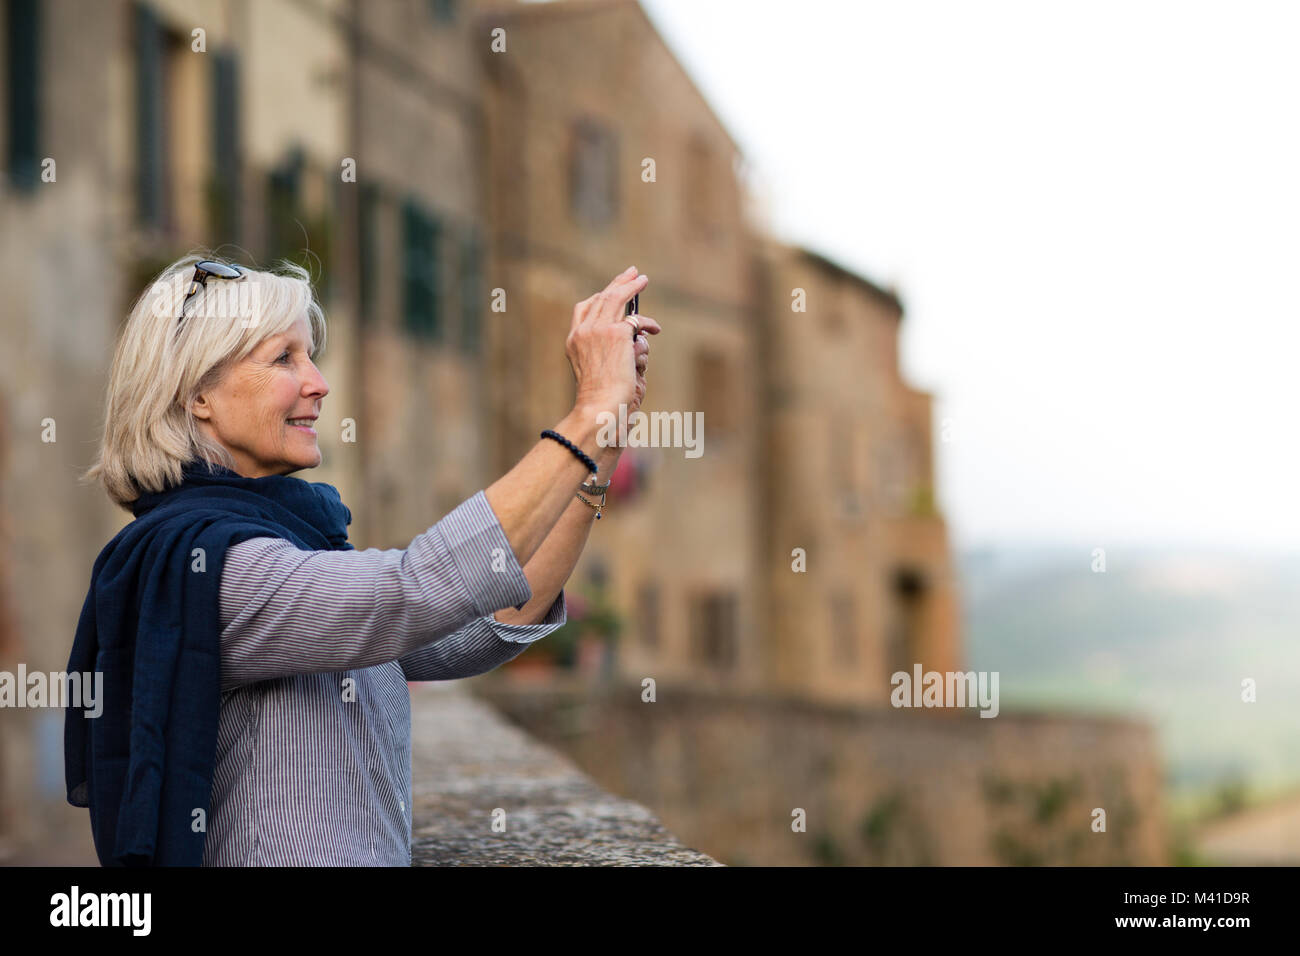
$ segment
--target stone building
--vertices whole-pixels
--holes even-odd
[[[574,304],[631,262],[652,278],[640,307],[666,326],[655,340],[645,413],[703,413],[702,455],[675,448],[627,449],[619,468],[637,471],[641,493],[614,504],[591,538],[579,571],[598,565],[630,621],[618,655],[618,673],[734,689],[763,689],[846,703],[879,704],[888,699],[888,674],[920,662],[929,669],[948,669],[957,664],[956,596],[945,531],[934,500],[930,397],[903,382],[898,367],[899,298],[817,255],[763,238],[746,216],[738,148],[635,1],[599,0],[581,3],[532,4],[481,14],[481,24],[504,29],[505,52],[485,51],[490,123],[488,140],[494,276],[517,297],[509,312],[515,349],[501,357],[503,469],[531,446],[540,424],[562,417],[572,402],[572,378],[561,348]],[[792,312],[792,289],[804,289],[806,311]],[[792,571],[795,548],[806,551],[807,572]]]
[[[197,247],[263,266],[310,251],[330,325],[321,369],[331,386],[318,427],[324,463],[307,478],[334,483],[353,510],[356,547],[399,547],[510,467],[572,406],[574,381],[562,348],[574,306],[631,263],[652,277],[641,311],[658,319],[645,411],[703,423],[702,443],[626,449],[607,509],[569,586],[575,596],[602,580],[626,624],[613,675],[624,683],[650,676],[700,695],[721,692],[875,709],[888,698],[888,674],[916,663],[940,671],[961,665],[956,596],[943,521],[934,502],[930,399],[898,374],[899,297],[813,253],[764,237],[748,216],[737,145],[634,0],[569,0],[553,3],[320,0],[0,0],[0,307],[0,669],[60,670],[65,664],[95,554],[130,517],[77,477],[92,462],[115,335],[136,296],[164,264]],[[0,841],[22,837],[52,849],[61,831],[88,845],[84,813],[63,802],[62,711],[0,712]],[[794,290],[803,290],[806,312],[792,309]]]
[[[503,468],[508,466],[573,405],[573,377],[563,350],[575,303],[603,287],[612,276],[633,264],[652,279],[639,307],[665,327],[653,342],[644,413],[676,413],[684,446],[686,419],[702,412],[703,446],[626,448],[619,469],[636,474],[632,493],[612,496],[607,516],[594,528],[578,571],[606,578],[615,603],[626,611],[629,626],[620,644],[619,671],[724,685],[760,686],[764,671],[761,643],[748,637],[761,631],[762,557],[758,550],[759,435],[753,233],[745,219],[736,169],[738,148],[635,2],[524,5],[481,15],[480,23],[504,29],[506,52],[485,52],[491,117],[488,162],[495,276],[514,297],[507,312],[513,345],[501,358]]]
[[[760,277],[763,303],[763,468],[755,474],[763,490],[767,599],[765,617],[771,628],[766,686],[791,696],[879,706],[888,701],[891,674],[921,664],[925,670],[960,670],[956,589],[945,525],[935,506],[930,396],[907,385],[898,371],[898,333],[904,310],[898,296],[810,251],[766,241],[762,246]]]
[[[136,298],[163,265],[198,247],[263,265],[308,245],[327,264],[336,260],[330,241],[336,222],[347,103],[345,34],[315,7],[295,3],[235,3],[218,0],[84,3],[77,0],[0,1],[0,46],[7,69],[0,71],[0,287],[0,329],[9,345],[0,351],[0,407],[5,413],[3,464],[4,593],[13,597],[13,638],[0,668],[12,671],[21,660],[31,672],[64,669],[94,558],[130,515],[78,478],[94,459],[115,336]],[[49,860],[65,859],[58,841],[67,833],[90,845],[84,814],[64,802],[62,710],[42,709],[0,713],[0,842],[22,840],[49,847]],[[321,368],[335,390],[353,391],[347,344],[355,336],[344,296],[328,290],[331,344]],[[330,431],[322,433],[326,465],[319,476],[349,492],[355,485]]]

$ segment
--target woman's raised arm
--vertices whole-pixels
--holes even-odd
[[[633,335],[631,324],[624,321],[624,305],[647,286],[648,278],[631,268],[615,278],[604,290],[576,305],[565,349],[577,381],[575,408],[553,428],[595,460],[602,484],[619,452],[616,447],[600,447],[596,440],[602,428],[601,412],[617,415],[620,404],[627,406],[627,417],[639,408],[646,387],[638,369],[641,357],[648,351],[648,339]],[[508,473],[484,490],[520,565],[526,565],[573,501],[576,489],[590,476],[587,467],[568,449],[551,439],[541,439]],[[657,334],[661,327],[650,317],[638,316],[643,333]]]

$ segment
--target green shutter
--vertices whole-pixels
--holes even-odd
[[[304,241],[302,227],[299,223],[304,217],[300,203],[302,174],[305,166],[305,155],[301,146],[294,145],[280,165],[269,172],[266,181],[266,223],[265,244],[266,258],[271,261],[282,259],[297,260]]]
[[[428,0],[429,11],[431,15],[437,22],[448,23],[454,22],[456,13],[454,0]]]
[[[437,220],[428,214],[413,200],[404,202],[402,215],[403,225],[404,316],[406,328],[417,337],[432,341],[442,341],[441,305],[442,278],[439,251],[440,226]]]
[[[39,154],[41,69],[40,52],[40,11],[38,0],[10,0],[7,9],[6,35],[8,136],[7,165],[11,182],[15,188],[24,191],[32,189],[39,182],[41,158]]]
[[[420,258],[422,254],[422,225],[419,211],[412,202],[408,201],[403,205],[402,214],[403,256],[404,324],[409,333],[418,337],[423,334],[425,297],[420,272]]]
[[[426,216],[426,255],[425,262],[428,302],[430,338],[438,343],[445,340],[445,324],[443,314],[443,293],[445,285],[443,273],[443,260],[441,255],[442,241],[442,227],[440,222],[435,216]]]
[[[359,323],[365,325],[373,320],[372,312],[375,307],[375,292],[379,278],[376,274],[379,260],[377,249],[378,235],[377,231],[378,191],[371,183],[363,183],[358,199],[360,274],[359,280],[360,308]]]
[[[460,263],[461,349],[468,354],[478,354],[480,342],[480,326],[482,319],[481,282],[481,246],[477,233],[471,229],[462,237]]]
[[[240,126],[238,61],[233,51],[219,50],[212,53],[213,73],[212,132],[213,136],[212,215],[210,222],[216,233],[214,245],[241,242],[241,227]]]
[[[163,225],[165,206],[163,101],[162,96],[163,33],[156,15],[150,7],[141,3],[135,9],[135,36],[137,132],[138,210],[140,218],[146,224]]]

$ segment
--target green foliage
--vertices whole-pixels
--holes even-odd
[[[611,645],[616,643],[624,631],[625,625],[623,616],[617,607],[609,600],[607,588],[602,585],[592,587],[590,594],[582,594],[586,602],[584,613],[581,621],[584,630],[599,636]]]
[[[841,866],[845,864],[845,856],[842,850],[831,835],[824,830],[814,836],[812,847],[812,856],[818,865],[827,866]]]
[[[536,655],[541,650],[559,666],[569,668],[575,667],[578,640],[581,632],[581,622],[569,617],[564,624],[531,647],[529,653]]]
[[[1238,775],[1218,784],[1213,791],[1213,816],[1229,816],[1241,811],[1247,806],[1249,788],[1244,780]]]
[[[999,861],[1006,865],[1013,866],[1041,866],[1045,862],[1041,854],[1035,851],[1006,828],[1000,828],[994,834],[991,841],[992,848]]]
[[[538,643],[534,651],[544,649],[558,666],[569,668],[576,666],[578,643],[584,635],[595,635],[611,646],[615,644],[624,631],[626,625],[622,614],[608,599],[606,589],[598,586],[589,594],[570,588],[568,592],[583,599],[584,611],[580,617],[570,614],[564,624]]]
[[[864,817],[860,825],[860,835],[862,840],[874,854],[883,854],[888,846],[891,830],[897,822],[901,808],[901,799],[897,793],[886,796],[875,804]]]
[[[1171,842],[1171,849],[1170,854],[1173,866],[1207,866],[1214,865],[1212,861],[1201,855],[1196,846],[1193,828],[1185,825],[1175,826]]]
[[[911,812],[902,790],[894,790],[878,798],[864,815],[859,825],[859,837],[866,849],[869,863],[876,865],[933,865],[934,857],[930,836],[919,817]]]
[[[1033,793],[1034,798],[1035,820],[1039,823],[1047,823],[1057,816],[1068,801],[1072,789],[1059,779],[1052,779]]]
[[[994,830],[990,839],[990,848],[1001,863],[1013,866],[1034,866],[1084,863],[1092,847],[1088,838],[1102,836],[1091,831],[1089,809],[1077,799],[1083,794],[1082,779],[1077,775],[1019,782],[988,773],[981,781],[985,800],[1004,822]],[[1099,805],[1108,808],[1109,841],[1106,848],[1121,853],[1125,850],[1129,831],[1136,825],[1137,815],[1118,775],[1111,774],[1104,784]],[[1117,858],[1109,858],[1110,865],[1120,865]]]

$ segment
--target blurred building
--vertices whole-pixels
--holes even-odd
[[[1194,843],[1197,853],[1209,866],[1295,866],[1300,864],[1300,793],[1292,792],[1206,822],[1196,828]]]
[[[766,685],[794,695],[848,703],[886,704],[895,672],[911,672],[915,662],[938,672],[961,669],[956,583],[944,522],[935,504],[930,395],[910,387],[899,374],[898,335],[904,308],[896,295],[810,251],[766,241],[760,258],[765,322],[762,340],[761,381],[764,435],[761,476],[767,565],[765,618],[771,631]],[[802,550],[808,571],[792,574],[796,548]]]
[[[483,33],[503,28],[506,53],[484,52],[489,104],[488,168],[495,282],[510,290],[514,348],[502,354],[499,469],[505,469],[531,446],[541,423],[559,419],[573,404],[572,376],[561,347],[574,305],[630,262],[652,277],[640,309],[664,322],[665,332],[654,339],[645,413],[703,413],[703,454],[695,459],[679,448],[628,448],[619,463],[630,485],[589,540],[582,566],[598,568],[629,620],[618,649],[618,673],[729,689],[768,690],[859,704],[885,703],[890,673],[918,662],[935,669],[957,662],[955,599],[943,522],[934,509],[929,397],[901,382],[897,359],[899,298],[810,252],[781,246],[760,233],[746,215],[739,149],[635,1],[526,4],[482,14]],[[792,312],[793,290],[803,289],[805,311]],[[805,553],[807,571],[796,570],[795,548]]]
[[[634,0],[533,4],[343,0],[0,0],[0,157],[0,332],[1,466],[0,667],[63,668],[95,554],[130,517],[76,478],[93,459],[114,338],[134,299],[163,265],[196,247],[262,266],[311,250],[330,322],[321,369],[331,385],[319,428],[325,464],[307,478],[335,483],[353,510],[356,546],[399,547],[515,463],[573,404],[573,377],[562,347],[574,306],[631,263],[652,277],[641,308],[665,327],[653,341],[646,412],[703,413],[702,456],[676,446],[625,450],[607,516],[594,529],[570,590],[601,580],[628,621],[615,663],[617,676],[858,706],[883,706],[894,670],[958,668],[961,656],[946,532],[934,500],[930,397],[903,382],[897,362],[900,298],[814,253],[764,237],[747,215],[739,149]],[[0,835],[41,826],[29,806],[62,803],[62,712],[0,713],[0,765],[5,771]]]
[[[679,420],[703,412],[702,455],[689,458],[685,447],[626,448],[607,516],[593,529],[579,572],[594,568],[629,621],[618,647],[621,674],[759,687],[767,669],[763,633],[764,556],[761,549],[759,441],[763,429],[755,351],[762,334],[754,276],[755,239],[742,214],[737,147],[635,2],[524,5],[485,15],[478,22],[505,30],[506,54],[485,51],[491,118],[487,147],[497,284],[514,296],[506,316],[515,344],[501,355],[503,470],[572,407],[575,388],[563,347],[575,305],[632,263],[652,279],[639,307],[665,327],[653,340],[644,413],[677,412]]]

